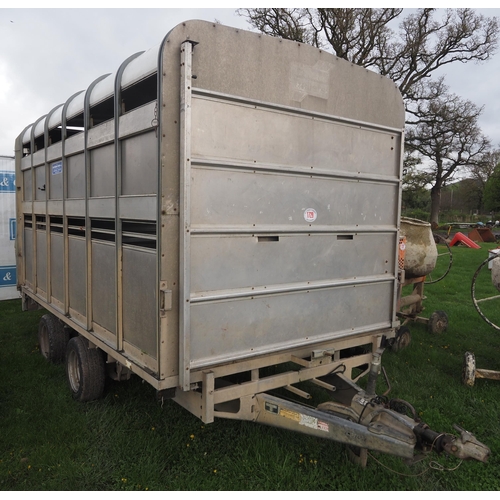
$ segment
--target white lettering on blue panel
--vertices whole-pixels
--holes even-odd
[[[15,286],[17,282],[16,266],[0,266],[0,287]]]
[[[59,161],[57,162],[52,163],[51,168],[52,166],[52,175],[62,174],[62,161]]]
[[[15,173],[10,171],[0,171],[0,192],[10,192],[14,193],[15,191]]]

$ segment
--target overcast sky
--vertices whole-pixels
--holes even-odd
[[[74,93],[86,89],[98,76],[114,72],[127,57],[137,52],[146,50],[160,43],[169,30],[182,21],[190,19],[218,20],[223,24],[245,29],[249,28],[245,19],[235,14],[235,8],[213,8],[159,9],[153,8],[131,9],[101,8],[69,9],[44,7],[40,9],[30,8],[0,8],[0,155],[14,155],[14,141],[24,128],[56,106],[63,103]],[[491,138],[494,147],[500,148],[500,51],[490,61],[480,64],[454,64],[446,67],[446,81],[451,91],[485,108],[480,123],[485,134]],[[479,9],[484,15],[500,17],[500,9]],[[149,5],[148,0],[144,3],[133,2],[142,5]]]

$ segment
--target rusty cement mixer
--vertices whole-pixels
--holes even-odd
[[[437,236],[433,234],[429,223],[417,219],[402,217],[400,231],[399,264],[401,276],[398,300],[398,317],[403,320],[392,346],[392,350],[399,350],[408,346],[412,338],[406,323],[413,321],[427,324],[429,332],[438,334],[446,331],[448,324],[448,317],[444,311],[434,311],[429,318],[420,317],[420,313],[424,310],[423,303],[424,297],[424,285],[439,281],[448,273],[451,266],[451,256],[447,270],[443,275],[435,279],[429,279],[435,268],[439,256],[436,241]],[[412,286],[412,293],[403,294],[403,288]]]
[[[488,258],[483,261],[476,271],[473,277],[471,289],[471,293],[474,306],[482,318],[491,326],[496,330],[500,330],[500,326],[492,318],[498,317],[498,305],[492,302],[500,298],[500,279],[500,248],[490,251]],[[476,368],[476,362],[474,353],[467,351],[464,356],[462,372],[462,380],[464,384],[470,387],[474,385],[476,378],[483,378],[495,380],[500,380],[500,371]]]

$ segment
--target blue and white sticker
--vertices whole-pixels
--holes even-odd
[[[304,210],[304,219],[308,222],[314,222],[317,218],[317,213],[315,209],[311,208],[308,208]]]
[[[62,173],[62,161],[58,161],[51,164],[52,171],[52,175],[57,175]]]
[[[15,191],[15,172],[9,171],[0,171],[0,192],[9,192],[14,193]]]
[[[17,282],[16,266],[0,266],[0,287],[4,287],[15,286]]]

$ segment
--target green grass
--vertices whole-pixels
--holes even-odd
[[[136,377],[123,383],[108,382],[103,399],[84,404],[73,401],[68,389],[63,366],[49,364],[38,352],[36,330],[42,311],[21,313],[20,300],[0,302],[0,489],[4,491],[37,490],[308,490],[406,491],[425,490],[500,490],[500,381],[478,379],[472,388],[465,387],[460,380],[464,351],[474,351],[478,368],[500,370],[500,333],[482,320],[473,306],[470,290],[473,274],[495,244],[482,244],[481,250],[453,247],[453,267],[445,280],[425,286],[425,309],[421,315],[428,318],[433,310],[445,310],[449,318],[449,331],[439,335],[430,334],[424,324],[409,323],[413,341],[408,348],[397,353],[385,351],[383,361],[392,389],[389,396],[409,401],[428,425],[438,432],[454,432],[454,422],[471,432],[492,450],[488,463],[464,462],[441,455],[432,455],[413,465],[408,465],[399,458],[372,452],[365,470],[349,462],[343,445],[247,422],[218,420],[207,426],[173,402],[157,403],[154,389]],[[490,319],[500,325],[500,314],[492,308]],[[387,390],[384,381],[379,379],[379,393]],[[488,281],[480,286],[488,291]]]

